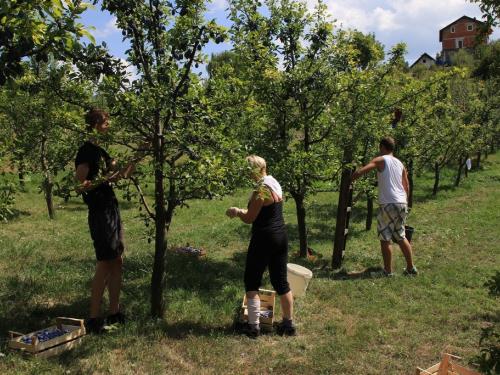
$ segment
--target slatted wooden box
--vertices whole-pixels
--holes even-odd
[[[438,363],[431,367],[425,370],[417,367],[415,373],[417,375],[482,375],[479,373],[461,366],[457,364],[451,362],[451,358],[457,359],[461,359],[460,357],[454,356],[450,354],[444,353],[442,362]]]
[[[83,319],[77,319],[62,317],[56,318],[56,325],[46,328],[45,329],[52,330],[59,329],[71,331],[70,332],[43,342],[39,342],[37,338],[34,338],[32,344],[25,343],[21,341],[24,336],[36,336],[37,333],[43,333],[44,329],[29,333],[25,334],[9,331],[9,339],[8,346],[12,352],[27,356],[36,359],[50,357],[59,354],[64,351],[71,349],[78,345],[86,334]],[[63,324],[63,322],[70,322],[75,324]]]
[[[190,243],[186,243],[188,244],[184,247],[177,247],[173,245],[171,246],[171,250],[187,257],[191,257],[203,259],[206,258],[206,249],[207,248],[203,247],[200,249],[190,247]]]
[[[275,291],[267,290],[263,289],[259,289],[260,298],[261,302],[261,313],[267,313],[268,317],[260,315],[260,328],[266,330],[270,331],[273,329],[273,325],[275,306]],[[239,321],[241,324],[248,320],[247,298],[245,293],[242,306],[240,310]]]

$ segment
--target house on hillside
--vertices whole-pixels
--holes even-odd
[[[438,63],[449,64],[451,60],[451,55],[460,49],[464,48],[475,58],[473,51],[475,44],[475,38],[478,28],[483,22],[477,20],[477,19],[466,16],[462,16],[462,17],[454,21],[440,30],[439,33],[439,40],[442,44],[441,61]],[[485,45],[488,43],[488,37],[486,35],[481,43]]]
[[[433,65],[435,65],[435,59],[426,53],[424,53],[410,66],[409,70],[412,72],[414,71],[412,70],[420,64],[422,64],[428,69]]]

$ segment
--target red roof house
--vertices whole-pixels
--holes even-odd
[[[441,55],[445,61],[449,61],[450,53],[455,52],[462,48],[470,50],[471,52],[475,45],[475,37],[477,33],[477,29],[483,22],[477,20],[477,19],[466,16],[461,17],[443,28],[439,32],[439,40],[442,44],[442,50]],[[485,36],[482,42],[485,46],[488,42],[488,37]]]

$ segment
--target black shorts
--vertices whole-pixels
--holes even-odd
[[[103,207],[89,209],[88,218],[89,227],[95,250],[97,260],[100,261],[113,260],[120,257],[124,250],[124,232],[117,201],[113,201]]]

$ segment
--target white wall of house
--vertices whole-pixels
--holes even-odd
[[[419,65],[422,64],[428,69],[433,65],[435,65],[435,61],[430,58],[426,56],[423,56],[418,59],[411,68],[410,70],[412,70]]]

